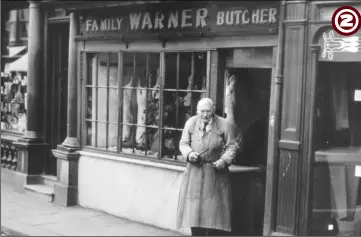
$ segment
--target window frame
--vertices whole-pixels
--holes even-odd
[[[165,55],[168,53],[191,53],[203,52],[206,56],[206,87],[205,91],[201,90],[191,90],[191,92],[204,93],[206,97],[210,97],[211,57],[212,49],[201,48],[201,49],[174,50],[170,49],[156,50],[141,50],[137,49],[115,50],[88,50],[84,49],[79,51],[80,55],[80,74],[81,94],[80,98],[82,99],[80,113],[80,136],[81,149],[98,153],[124,157],[144,159],[151,161],[159,161],[171,164],[184,164],[184,161],[180,161],[175,158],[170,159],[162,157],[163,143],[163,135],[164,131],[168,130],[183,131],[179,128],[165,128],[163,123],[164,117],[164,92],[177,92],[189,92],[186,90],[178,89],[164,89],[166,72],[165,63]],[[157,127],[159,143],[159,150],[156,157],[145,155],[127,153],[122,151],[122,143],[123,115],[123,92],[124,88],[123,81],[123,53],[129,53],[133,54],[140,53],[144,53],[148,55],[152,53],[159,53],[159,68],[161,77],[159,91],[159,123]],[[92,54],[107,54],[109,59],[111,54],[117,54],[118,58],[118,81],[117,85],[118,89],[118,122],[117,120],[118,129],[117,150],[108,150],[108,147],[102,148],[87,145],[87,123],[89,122],[93,123],[91,119],[86,119],[88,102],[87,93],[88,88],[97,88],[99,85],[87,85],[88,75],[88,55]],[[109,66],[108,64],[107,73],[107,107],[109,102]],[[177,67],[177,85],[179,82],[179,68]],[[177,56],[177,65],[179,64],[179,56]],[[108,134],[108,127],[109,121],[107,121],[107,136]],[[147,88],[146,91],[151,91],[153,88]],[[92,103],[94,103],[95,99],[92,99]],[[178,112],[178,102],[177,104],[177,114]],[[137,124],[133,124],[132,126],[137,126]]]

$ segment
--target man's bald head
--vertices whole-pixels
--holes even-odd
[[[214,107],[214,103],[212,99],[208,98],[203,98],[198,102],[197,106],[197,110],[198,110],[202,107],[206,106],[211,108],[214,109],[215,105]]]
[[[199,115],[203,122],[208,122],[212,117],[215,111],[215,106],[213,101],[209,98],[203,98],[198,102],[197,109],[197,114]]]

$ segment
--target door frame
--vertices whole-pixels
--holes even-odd
[[[264,47],[272,47],[272,64],[263,68],[271,69],[270,97],[268,126],[268,136],[266,174],[265,192],[264,196],[265,200],[263,224],[263,235],[268,236],[275,232],[277,204],[277,198],[278,188],[277,184],[278,176],[278,157],[279,153],[278,148],[278,143],[280,139],[281,114],[282,102],[282,77],[279,64],[278,66],[279,46],[271,45],[265,45]],[[220,95],[221,99],[216,100],[222,102],[220,106],[218,106],[218,111],[222,111],[222,116],[224,112],[224,93],[225,87],[224,74],[226,66],[225,63],[225,56],[222,49],[218,49],[219,58],[218,60],[219,66],[218,71],[218,80],[217,84],[222,85],[222,89]],[[246,45],[245,48],[249,48]]]
[[[50,33],[53,31],[49,28],[55,28],[57,25],[64,24],[70,25],[70,20],[69,16],[52,17],[50,11],[45,11],[44,14],[45,19],[44,30],[44,73],[46,80],[44,80],[44,108],[46,108],[46,112],[44,114],[44,125],[43,125],[45,141],[49,144],[49,153],[45,159],[43,173],[49,176],[57,176],[56,171],[55,174],[50,172],[47,163],[49,156],[53,156],[51,150],[52,149],[51,144],[48,143],[51,139],[51,135],[48,130],[49,125],[54,119],[54,115],[52,111],[47,108],[51,108],[54,102],[53,100],[48,100],[48,98],[52,92],[48,90],[49,84],[52,84],[52,88],[54,87],[54,83],[53,72],[54,68],[52,64],[53,63],[50,57],[51,50],[52,50],[51,46],[51,42],[48,41],[51,39]],[[56,163],[58,162],[54,162],[55,164],[54,170],[57,171]],[[48,118],[52,118],[49,121]]]

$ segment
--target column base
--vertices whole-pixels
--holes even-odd
[[[53,202],[58,205],[67,207],[70,206],[74,206],[78,204],[78,189],[76,186],[72,186],[64,185],[59,183],[55,183],[54,186],[54,200]]]
[[[18,148],[17,159],[17,164],[16,171],[26,174],[31,175],[41,175],[44,171],[44,165],[48,150],[48,144],[44,143],[41,138],[29,139],[23,137],[12,143]]]
[[[57,158],[57,172],[58,182],[54,186],[54,203],[63,206],[72,206],[78,204],[78,187],[77,189],[78,183],[78,165],[79,153],[77,153],[77,149],[67,147],[63,145],[58,145],[56,149],[52,150],[53,155]]]

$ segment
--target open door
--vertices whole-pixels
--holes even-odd
[[[264,212],[265,196],[266,174],[268,139],[268,124],[270,100],[272,72],[272,48],[251,49],[235,50],[226,58],[224,78],[224,117],[234,125],[234,130],[237,136],[240,131],[243,137],[242,142],[243,150],[236,156],[236,165],[244,166],[259,167],[261,170],[254,172],[232,173],[232,190],[233,194],[234,222],[232,227],[234,235],[263,235]]]

